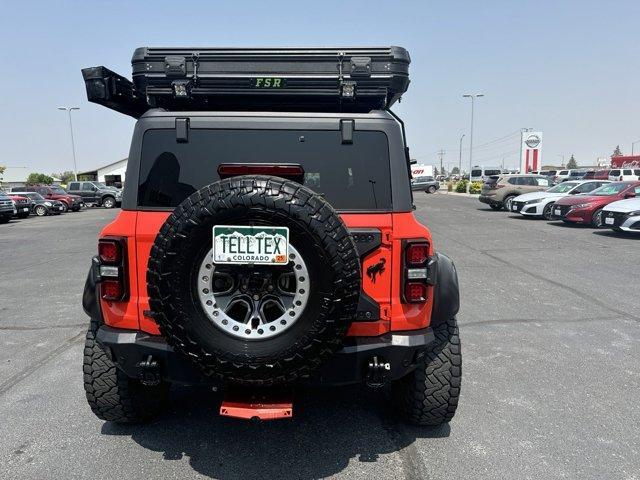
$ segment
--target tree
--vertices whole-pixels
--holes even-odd
[[[621,150],[619,145],[617,145],[613,152],[612,157],[622,156],[623,154]]]
[[[51,185],[53,182],[53,178],[45,174],[39,173],[30,173],[25,182],[29,185],[40,184]]]
[[[434,176],[436,176],[440,174],[440,173],[437,167],[435,165],[434,168]]]
[[[566,166],[567,169],[574,169],[578,168],[578,164],[573,154],[572,154]]]
[[[451,174],[455,175],[459,175],[460,173],[459,167],[453,167],[451,171]]]
[[[64,171],[60,173],[52,173],[52,177],[55,177],[60,179],[62,183],[66,185],[67,184],[72,181],[74,181],[75,177],[74,172],[70,171]]]

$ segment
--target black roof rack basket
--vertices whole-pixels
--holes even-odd
[[[373,109],[386,109],[399,100],[409,85],[408,69],[410,61],[408,52],[400,47],[366,48],[283,48],[279,49],[199,48],[145,48],[137,48],[132,59],[133,82],[103,67],[83,68],[88,100],[137,118],[150,108],[161,107],[169,110],[322,111],[367,112]]]

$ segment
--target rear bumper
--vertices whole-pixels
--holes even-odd
[[[486,204],[493,205],[502,205],[502,201],[498,200],[491,196],[490,196],[482,194],[479,197],[479,201]]]
[[[387,380],[399,379],[414,370],[426,349],[435,339],[431,327],[420,330],[390,333],[375,337],[347,337],[342,348],[338,351],[318,370],[305,383],[317,385],[346,385],[366,382],[369,362],[376,356],[380,363],[389,363],[389,369],[386,373]],[[132,378],[139,378],[145,373],[140,365],[151,355],[158,364],[161,376],[165,381],[186,385],[215,385],[217,381],[202,375],[196,366],[166,343],[163,337],[132,330],[118,329],[102,325],[98,330],[96,338],[107,354],[126,375]]]

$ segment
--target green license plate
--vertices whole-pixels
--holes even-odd
[[[282,265],[288,262],[289,231],[287,227],[257,226],[238,226],[222,225],[213,227],[213,262],[217,264],[251,264]]]

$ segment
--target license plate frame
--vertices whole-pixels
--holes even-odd
[[[268,265],[279,266],[288,264],[289,250],[289,227],[277,226],[266,226],[258,225],[254,226],[240,225],[215,225],[212,230],[212,259],[214,264],[239,265]]]

